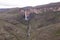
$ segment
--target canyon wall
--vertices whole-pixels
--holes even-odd
[[[26,14],[27,16],[31,13],[36,13],[37,14],[47,12],[51,12],[60,11],[60,2],[58,3],[52,3],[44,5],[33,7],[24,8],[20,8],[20,14]]]

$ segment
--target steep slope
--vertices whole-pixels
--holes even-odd
[[[56,33],[54,33],[60,29],[60,25],[59,27],[60,23],[60,12],[46,12],[48,13],[36,14],[31,14],[34,15],[31,19],[29,25],[30,25],[32,29],[31,30],[31,40],[41,40],[39,39],[44,40],[59,40],[60,37],[59,36],[60,34],[57,34],[60,32]],[[0,36],[1,36],[0,39],[3,40],[26,40],[26,32],[27,28],[26,30],[27,26],[25,20],[24,22],[24,17],[19,15],[17,14],[12,14],[12,11],[10,15],[10,13],[6,14],[8,13],[2,14],[1,13],[0,20],[0,24],[1,30],[0,28],[1,32],[0,30],[1,35]],[[23,19],[20,18],[22,17]],[[4,15],[5,15],[5,16],[4,17]],[[57,36],[56,37],[56,35],[57,35]],[[52,39],[52,37],[53,37],[53,38]]]
[[[60,40],[60,30],[59,32],[60,28],[60,12],[50,12],[46,13],[43,13],[36,16],[34,16],[36,17],[31,20],[31,24],[32,28],[31,33],[32,40]]]

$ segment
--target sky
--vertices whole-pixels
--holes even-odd
[[[6,8],[19,7],[23,7],[30,6],[34,6],[46,4],[56,2],[60,2],[60,0],[0,0],[0,8]]]

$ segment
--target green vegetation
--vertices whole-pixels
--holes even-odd
[[[60,12],[46,12],[46,13],[32,14],[30,15],[32,15],[30,20],[29,21],[29,26],[31,26],[31,40],[41,40],[39,39],[44,40],[53,40],[53,38],[55,38],[57,34],[59,36],[60,34],[60,29],[59,31],[60,27]],[[13,10],[9,12],[0,13],[0,35],[1,33],[0,38],[2,40],[26,40],[26,36],[27,32],[26,33],[27,29],[27,24],[26,26],[27,23],[24,19],[24,15],[19,14],[18,11],[14,10],[13,12]],[[56,39],[57,39],[58,38],[56,38]],[[60,37],[59,37],[59,38],[60,38]]]
[[[57,30],[55,34],[56,36],[60,36],[60,30]]]

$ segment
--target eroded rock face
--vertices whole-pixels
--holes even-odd
[[[27,10],[22,9],[21,12],[22,13],[26,13],[26,15],[29,15],[31,13],[36,13],[37,14],[49,11],[55,12],[56,11],[60,11],[60,7],[49,7],[51,8],[46,8],[40,9],[42,8],[38,9],[35,9],[37,8],[31,9],[31,8]]]
[[[22,8],[20,9],[20,13],[23,13],[21,14],[25,13],[27,16],[31,13],[36,13],[37,14],[47,12],[51,12],[60,11],[60,3],[50,3],[52,4],[40,5],[42,6],[30,7]]]

